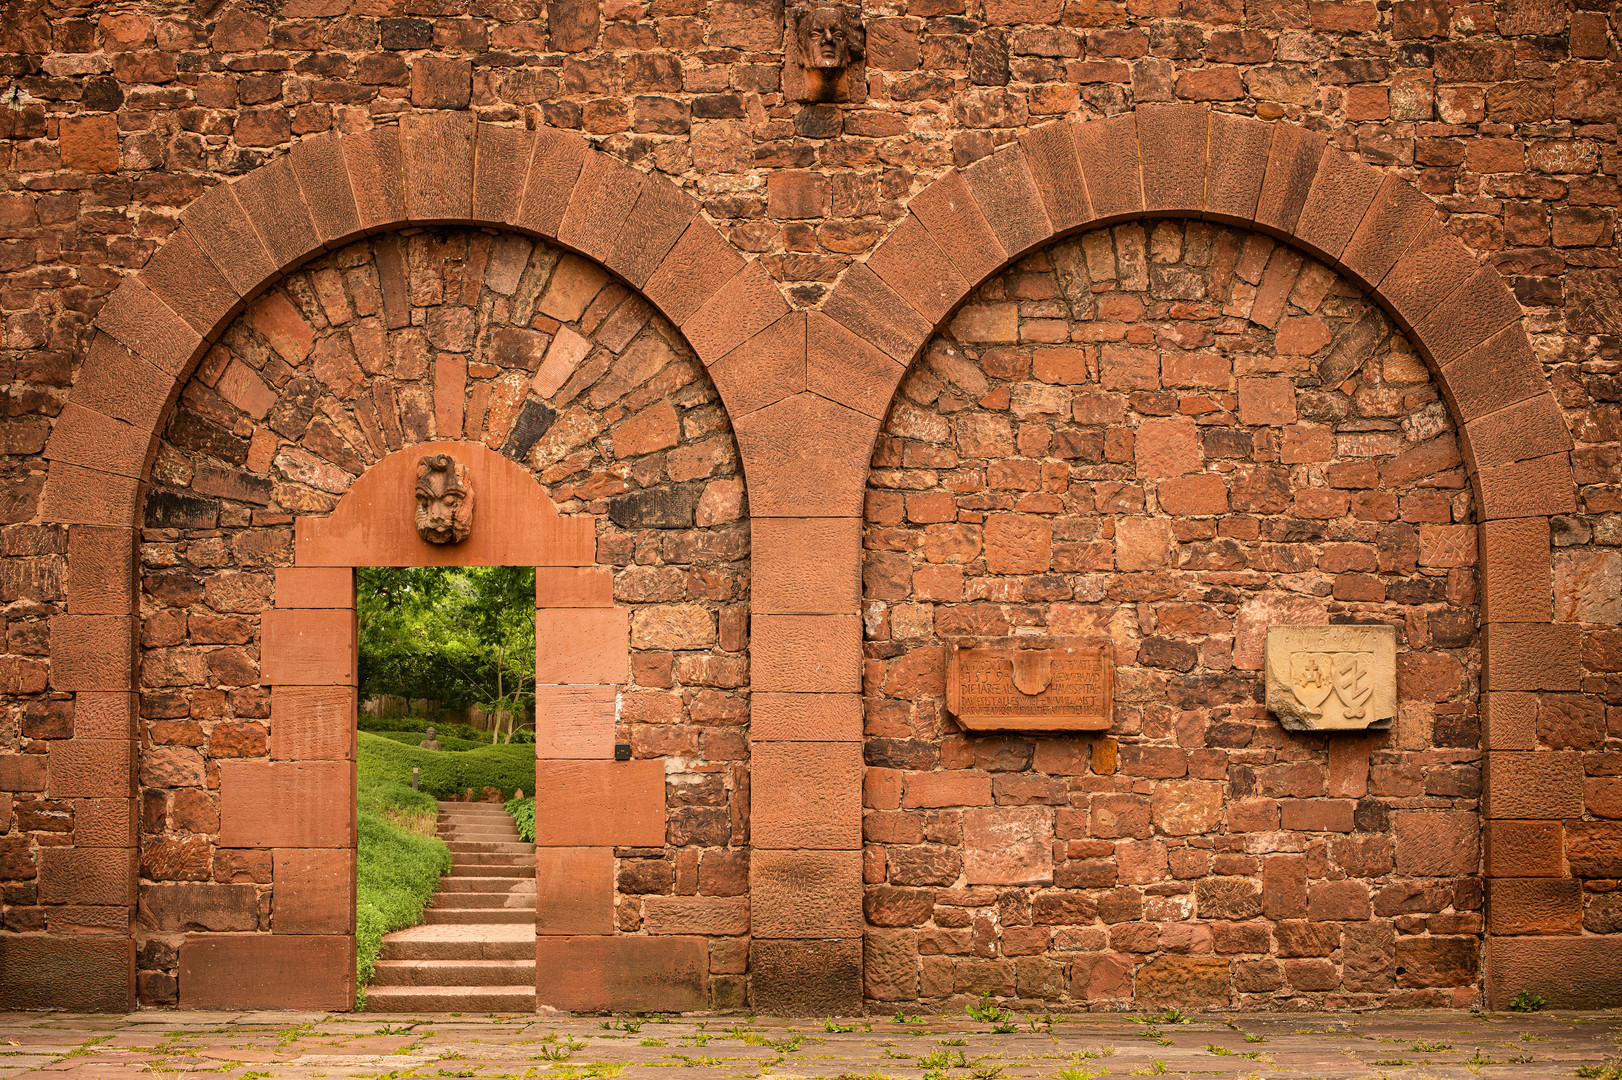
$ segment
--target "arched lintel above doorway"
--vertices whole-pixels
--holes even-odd
[[[297,566],[588,566],[595,561],[594,521],[589,515],[561,516],[532,475],[517,463],[479,443],[441,441],[419,444],[390,454],[363,472],[327,518],[298,518],[295,524],[295,558]],[[432,544],[419,536],[414,525],[416,468],[420,457],[444,453],[467,468],[475,505],[472,531],[466,540],[453,544]]]

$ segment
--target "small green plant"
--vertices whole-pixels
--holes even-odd
[[[1609,1059],[1602,1064],[1579,1066],[1576,1070],[1576,1076],[1590,1080],[1622,1080],[1622,1060]]]
[[[928,1023],[925,1018],[918,1016],[909,1016],[903,1012],[899,1011],[892,1017],[893,1023],[916,1026]]]
[[[1492,1059],[1489,1055],[1484,1054],[1478,1046],[1471,1057],[1464,1062],[1468,1065],[1485,1065],[1494,1063]]]
[[[976,1021],[994,1024],[1000,1028],[1006,1025],[1010,1031],[1015,1029],[1011,1022],[1015,1019],[1014,1013],[994,1003],[989,992],[983,992],[978,1003],[967,1006],[965,1010],[968,1016]]]
[[[1245,1033],[1244,1038],[1247,1043],[1257,1044],[1267,1042],[1267,1037],[1260,1034]]]
[[[1235,1056],[1236,1052],[1234,1050],[1215,1044],[1206,1044],[1205,1049],[1208,1053],[1219,1056]]]
[[[769,1041],[768,1045],[782,1053],[787,1054],[795,1052],[804,1040],[804,1035],[787,1035],[780,1039]]]
[[[844,1033],[855,1032],[856,1024],[845,1025],[839,1024],[830,1016],[825,1018],[824,1026],[824,1030],[829,1033]]]
[[[1067,1067],[1059,1070],[1056,1075],[1059,1080],[1098,1080],[1106,1073],[1101,1069]]]
[[[1152,1059],[1149,1065],[1143,1069],[1133,1070],[1128,1075],[1164,1075],[1169,1071],[1166,1059]]]
[[[643,1046],[662,1046],[667,1045],[666,1041],[658,1038],[645,1038],[640,1040],[638,1045]]]
[[[1003,1066],[993,1066],[974,1069],[971,1074],[974,1080],[1000,1080],[1003,1076]]]
[[[1414,1043],[1410,1048],[1411,1051],[1421,1053],[1438,1053],[1450,1051],[1452,1048],[1451,1044],[1437,1041],[1422,1041]]]
[[[1546,1004],[1545,999],[1523,988],[1509,1003],[1509,1008],[1513,1011],[1526,1013],[1542,1011]]]

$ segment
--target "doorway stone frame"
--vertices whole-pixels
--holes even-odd
[[[1410,184],[1328,146],[1325,134],[1187,105],[1148,106],[1104,120],[1050,122],[969,167],[949,170],[911,200],[906,216],[865,262],[852,265],[818,312],[791,311],[760,261],[746,261],[676,186],[600,154],[574,133],[479,124],[470,113],[404,116],[398,125],[351,135],[324,133],[194,202],[143,271],[125,279],[99,312],[89,353],[49,441],[43,520],[69,527],[68,611],[51,620],[51,688],[77,694],[75,736],[51,747],[48,793],[77,799],[85,820],[110,821],[73,847],[53,849],[40,881],[46,900],[132,910],[135,902],[136,548],[145,477],[169,408],[201,355],[247,302],[304,260],[363,235],[415,224],[471,224],[528,232],[595,259],[640,291],[685,333],[723,396],[746,467],[753,543],[751,670],[751,968],[757,1009],[794,1014],[851,1011],[862,1003],[860,518],[871,447],[897,385],[918,351],[974,286],[1053,238],[1135,217],[1200,217],[1257,229],[1314,254],[1370,291],[1425,356],[1459,427],[1480,515],[1487,872],[1537,891],[1558,882],[1515,837],[1558,831],[1581,779],[1576,755],[1535,749],[1535,692],[1577,689],[1577,626],[1552,622],[1549,515],[1575,511],[1569,434],[1501,276],[1447,232],[1434,204]],[[1488,948],[1488,998],[1498,1004],[1541,967],[1622,971],[1622,943],[1597,938],[1492,936]],[[133,1005],[133,943],[124,933],[9,938],[17,957],[74,954],[85,1008]]]

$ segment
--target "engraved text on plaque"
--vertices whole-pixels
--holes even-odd
[[[963,726],[970,730],[1088,731],[1107,730],[1111,726],[1113,707],[1113,644],[1104,639],[1048,638],[976,647],[954,647],[948,671],[948,708]],[[1027,642],[1044,647],[1021,647]]]

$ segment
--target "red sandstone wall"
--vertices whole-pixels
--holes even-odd
[[[79,834],[104,836],[124,761],[98,760],[72,798],[47,793],[47,751],[101,731],[50,688],[48,618],[68,609],[65,530],[37,524],[46,468],[41,452],[88,346],[87,327],[109,291],[171,234],[178,213],[216,180],[246,173],[312,132],[365,130],[406,112],[471,108],[484,120],[577,128],[610,154],[678,181],[741,250],[759,253],[793,305],[812,306],[884,236],[911,196],[949,165],[974,161],[1051,116],[1115,114],[1155,100],[1206,101],[1225,111],[1309,124],[1356,158],[1414,182],[1450,214],[1449,229],[1498,265],[1515,292],[1577,446],[1575,512],[1554,518],[1552,577],[1529,581],[1531,594],[1557,597],[1556,618],[1582,626],[1578,653],[1559,672],[1572,691],[1504,699],[1500,747],[1555,753],[1539,771],[1507,758],[1503,789],[1584,791],[1583,818],[1488,830],[1486,868],[1520,879],[1553,874],[1549,890],[1521,908],[1557,912],[1549,927],[1616,933],[1622,854],[1617,832],[1622,645],[1617,633],[1622,503],[1617,325],[1622,297],[1616,245],[1619,16],[1600,0],[1308,2],[1021,0],[901,0],[869,14],[869,99],[846,108],[785,105],[777,91],[781,4],[766,0],[669,0],[616,6],[585,0],[471,6],[374,0],[288,0],[273,12],[235,0],[200,6],[10,0],[0,19],[0,144],[7,156],[0,189],[0,355],[10,392],[0,426],[0,601],[6,605],[0,691],[0,924],[6,931],[121,932],[129,868],[68,851]],[[1570,855],[1583,887],[1559,883]]]

